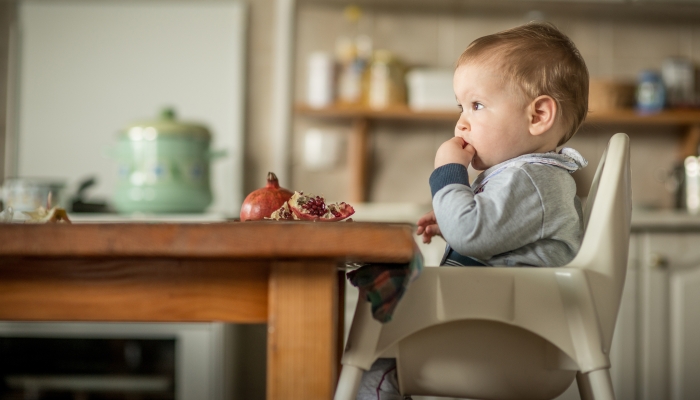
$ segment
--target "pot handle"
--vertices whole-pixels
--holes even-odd
[[[212,150],[208,151],[206,157],[212,160],[223,158],[227,157],[227,150],[225,149],[220,149],[218,150]]]

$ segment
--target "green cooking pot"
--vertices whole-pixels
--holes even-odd
[[[118,164],[118,177],[113,206],[121,213],[201,213],[212,203],[212,195],[210,185],[210,160],[223,156],[223,152],[210,152],[211,133],[204,125],[176,121],[175,110],[165,109],[158,120],[137,122],[119,132],[117,145],[113,152]]]

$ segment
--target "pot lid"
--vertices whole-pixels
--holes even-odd
[[[208,140],[211,140],[211,135],[207,127],[201,124],[190,122],[182,122],[177,120],[176,111],[172,108],[163,108],[158,119],[151,120],[137,121],[124,129],[119,133],[128,137],[132,140],[153,140],[162,135],[190,136]]]

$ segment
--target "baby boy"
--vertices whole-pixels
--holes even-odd
[[[468,266],[563,266],[574,258],[580,246],[583,228],[581,204],[576,195],[576,185],[570,174],[588,164],[579,153],[569,147],[556,151],[575,134],[587,114],[589,76],[584,60],[572,41],[551,24],[531,23],[480,38],[472,42],[459,58],[453,81],[454,92],[461,112],[455,128],[455,136],[442,144],[436,153],[434,169],[429,181],[433,199],[433,210],[418,221],[418,233],[428,243],[434,235],[441,235],[448,244],[441,265]],[[394,359],[379,359],[363,377],[357,399],[399,399]],[[466,169],[470,165],[477,170],[482,171],[470,186]]]
[[[582,230],[582,214],[575,183],[569,174],[587,164],[579,153],[567,147],[556,153],[556,148],[567,142],[576,132],[586,116],[589,78],[584,61],[573,43],[551,24],[532,23],[474,40],[460,58],[454,76],[454,89],[461,113],[455,128],[455,137],[440,145],[435,158],[435,169],[430,178],[434,211],[418,220],[418,232],[426,242],[439,233],[448,243],[443,265],[546,266],[561,266],[572,260],[580,246]],[[467,174],[468,164],[482,172],[470,187]]]

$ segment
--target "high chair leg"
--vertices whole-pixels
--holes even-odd
[[[600,369],[584,374],[579,372],[576,377],[581,399],[584,400],[615,400],[609,369]]]
[[[334,400],[356,400],[360,382],[364,371],[361,368],[350,365],[343,365],[334,398]]]

